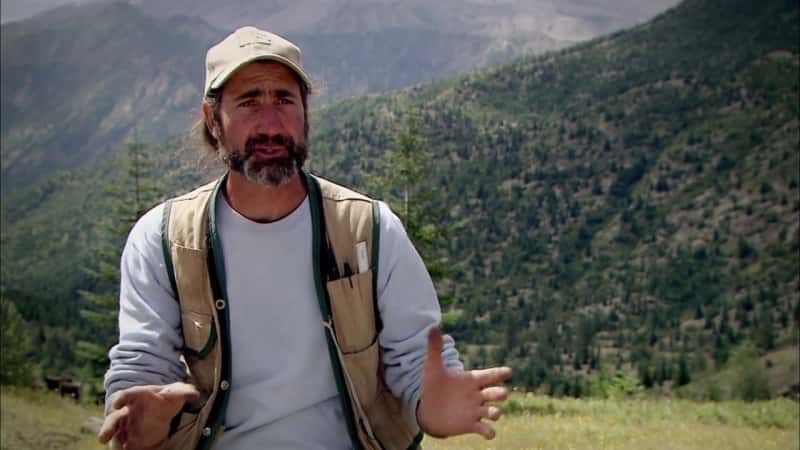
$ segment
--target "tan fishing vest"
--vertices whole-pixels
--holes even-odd
[[[381,325],[375,298],[378,262],[380,216],[377,203],[362,195],[317,177],[300,172],[308,191],[313,226],[312,241],[315,285],[330,356],[351,440],[356,449],[400,449],[419,448],[422,434],[412,413],[385,385],[378,334]],[[183,336],[185,345],[182,357],[188,368],[188,380],[200,390],[203,399],[196,405],[189,405],[172,422],[171,436],[161,448],[178,450],[211,449],[224,431],[223,423],[231,386],[231,366],[228,310],[230,306],[226,291],[224,264],[214,216],[217,193],[224,182],[224,178],[166,202],[162,225],[162,240],[167,271],[181,306]]]

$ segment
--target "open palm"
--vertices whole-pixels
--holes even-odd
[[[481,419],[497,420],[501,414],[500,410],[492,403],[506,400],[509,390],[501,385],[512,376],[512,370],[508,367],[496,367],[482,370],[464,371],[449,370],[444,366],[441,355],[443,344],[442,332],[436,327],[429,332],[427,356],[423,371],[421,394],[417,414],[419,422],[425,432],[435,437],[446,437],[469,433],[477,433],[491,440],[495,435],[495,430]]]
[[[111,407],[98,436],[101,443],[106,443],[113,440],[112,447],[127,450],[144,450],[156,447],[165,441],[168,436],[171,419],[177,415],[185,403],[195,401],[199,396],[197,389],[192,385],[180,382],[162,386],[136,386],[124,390],[115,395],[111,403]]]

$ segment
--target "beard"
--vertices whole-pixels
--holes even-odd
[[[241,174],[247,179],[252,182],[273,187],[278,187],[287,184],[301,169],[308,155],[307,145],[304,141],[297,144],[291,136],[280,134],[269,136],[264,134],[248,138],[243,151],[236,149],[228,151],[220,144],[218,151],[220,158],[227,167]],[[258,145],[281,146],[286,149],[286,155],[264,159],[254,157]]]

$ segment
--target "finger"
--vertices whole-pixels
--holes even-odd
[[[502,413],[498,407],[492,406],[484,406],[480,408],[480,417],[488,419],[493,421],[497,421],[501,417]]]
[[[128,442],[128,434],[127,428],[125,428],[120,431],[114,438],[117,442],[120,448],[124,450],[130,448],[130,444]]]
[[[114,438],[112,438],[110,446],[111,450],[124,450],[123,445],[116,435]]]
[[[484,402],[500,402],[506,400],[509,394],[509,390],[504,387],[496,387],[492,387],[486,388],[481,391],[481,396]]]
[[[503,383],[512,377],[512,369],[509,367],[495,367],[493,368],[477,370],[472,371],[473,376],[480,386],[491,386]]]
[[[478,421],[473,424],[472,428],[472,432],[478,434],[482,435],[485,439],[490,440],[494,438],[496,434],[495,430],[490,426],[480,421]]]
[[[107,403],[109,410],[109,412],[120,408],[119,407],[124,403],[120,402],[119,397],[123,394],[124,390],[121,391],[118,391],[111,395],[108,399],[106,403]]]
[[[129,409],[126,406],[110,413],[105,419],[98,434],[98,438],[101,443],[105,444],[117,433],[124,427],[124,422],[129,413]]]
[[[111,403],[111,409],[120,409],[125,405],[133,401],[137,396],[141,395],[141,393],[153,390],[153,386],[134,386],[115,393]]]
[[[171,399],[182,400],[187,403],[195,402],[200,398],[200,394],[195,386],[187,383],[179,382],[165,386],[159,393],[166,398]]]
[[[443,371],[444,367],[441,355],[443,347],[443,338],[441,330],[437,325],[430,329],[428,335],[428,345],[427,356],[425,365],[429,368]]]

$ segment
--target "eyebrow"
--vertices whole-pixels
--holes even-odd
[[[265,95],[265,91],[260,88],[253,88],[235,97],[235,101],[239,101],[259,97]],[[278,88],[271,91],[273,95],[278,98],[282,98],[293,97],[292,91],[284,88]]]
[[[235,97],[235,101],[237,101],[258,97],[263,95],[264,93],[263,89],[258,88],[254,88],[247,91]]]

